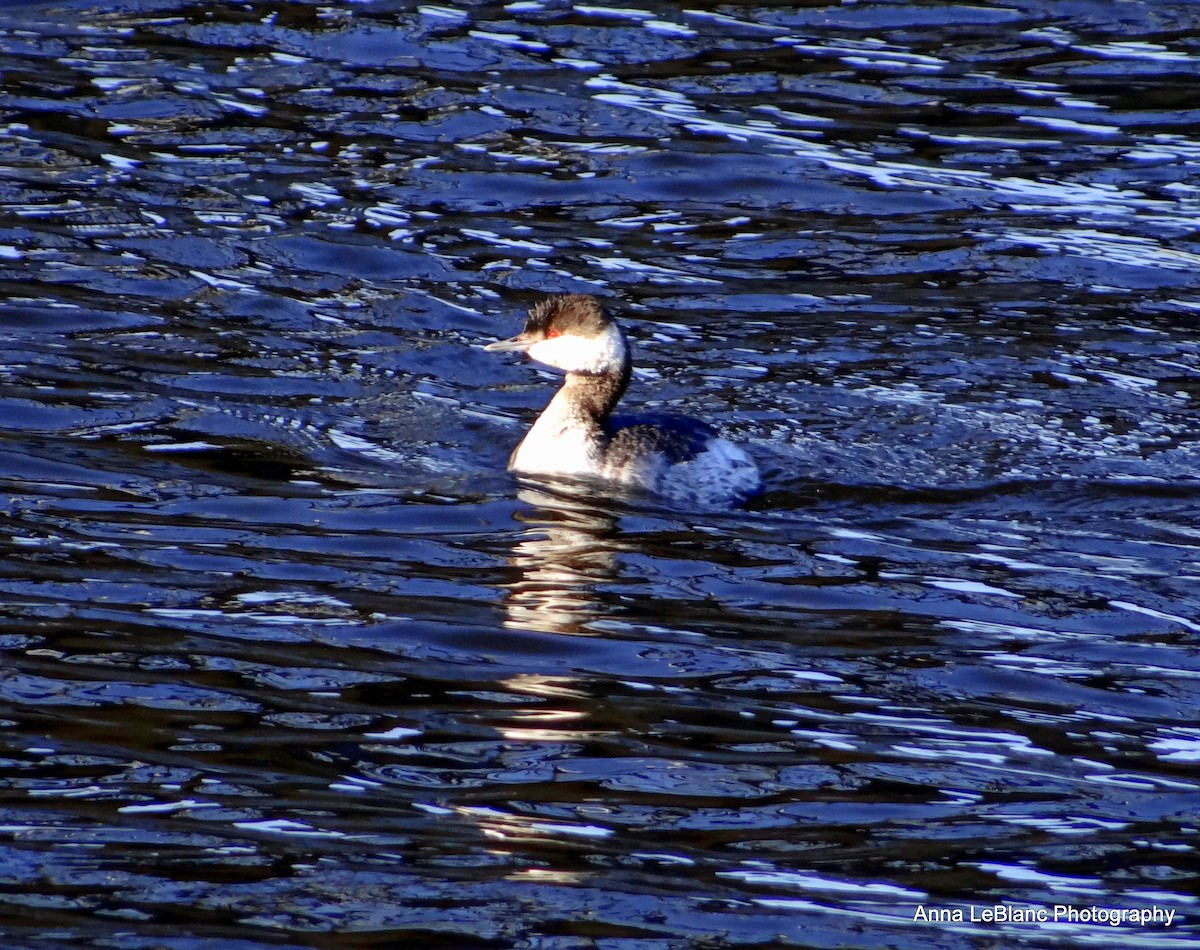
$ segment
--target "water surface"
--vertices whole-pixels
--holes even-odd
[[[887,3],[617,7],[544,2],[442,6],[133,0],[120,6],[32,2],[0,9],[0,547],[3,907],[0,928],[9,946],[574,948],[1188,946],[1197,941],[1200,728],[1199,241],[1200,13],[1192,3]],[[740,511],[689,511],[513,480],[504,458],[555,385],[551,375],[480,348],[515,331],[531,302],[561,291],[594,293],[622,318],[639,351],[628,407],[691,411],[748,447],[767,474],[768,491]],[[1172,925],[969,920],[992,906],[1172,911]],[[965,915],[963,924],[914,920],[921,908]]]

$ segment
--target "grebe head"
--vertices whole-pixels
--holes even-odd
[[[516,337],[486,345],[485,350],[526,352],[532,359],[568,373],[599,375],[621,372],[629,357],[624,335],[618,325],[606,316],[596,299],[587,295],[570,294],[556,296],[540,302],[530,309],[523,331]]]

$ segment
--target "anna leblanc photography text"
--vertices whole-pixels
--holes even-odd
[[[1049,907],[1039,906],[1002,904],[945,908],[931,907],[922,904],[916,906],[912,920],[939,923],[960,923],[969,922],[989,924],[1019,923],[1099,924],[1111,926],[1156,926],[1171,927],[1175,922],[1176,910],[1155,905],[1149,908],[1115,908],[1096,906],[1077,906],[1056,904]]]

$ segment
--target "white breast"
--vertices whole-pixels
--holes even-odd
[[[571,476],[594,476],[599,474],[601,447],[590,430],[579,423],[578,419],[560,411],[553,401],[538,419],[514,452],[509,464],[509,470],[531,474]]]

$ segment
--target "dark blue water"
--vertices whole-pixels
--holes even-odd
[[[426,6],[397,3],[22,3],[0,7],[0,940],[11,947],[205,948],[376,947],[649,950],[786,947],[1192,947],[1200,938],[1200,713],[1200,8],[1191,3],[1022,0],[975,6],[942,2],[618,7],[547,2]],[[639,352],[627,409],[694,413],[748,448],[767,474],[767,491],[740,511],[692,511],[514,481],[504,459],[556,381],[480,345],[516,331],[529,304],[558,291],[595,293],[622,319]]]

